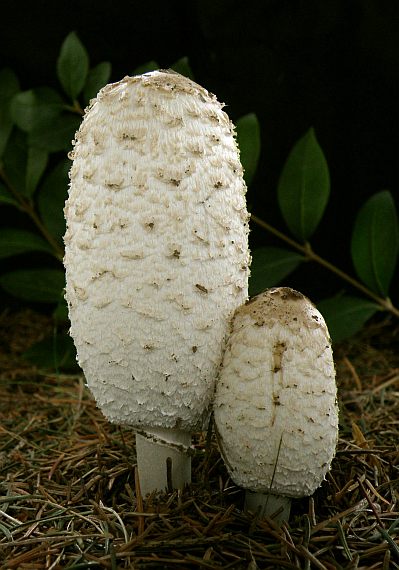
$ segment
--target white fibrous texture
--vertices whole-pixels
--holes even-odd
[[[189,430],[201,426],[208,412],[232,314],[247,298],[248,267],[250,259],[248,247],[248,217],[245,200],[245,185],[233,126],[217,99],[200,86],[176,73],[160,71],[128,78],[103,88],[87,110],[74,144],[69,196],[65,208],[67,227],[65,238],[66,295],[71,323],[71,334],[77,348],[79,362],[100,408],[111,421],[142,427],[152,426]]]
[[[322,482],[335,453],[338,431],[338,411],[336,397],[335,370],[328,331],[322,316],[306,297],[291,288],[273,288],[257,296],[237,310],[232,323],[232,332],[228,342],[219,379],[217,383],[214,410],[216,427],[221,450],[232,478],[236,484],[253,491],[293,497],[310,496]]]

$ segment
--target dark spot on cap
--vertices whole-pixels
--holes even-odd
[[[195,287],[200,291],[204,293],[208,293],[208,289],[204,286],[200,284],[196,284]]]

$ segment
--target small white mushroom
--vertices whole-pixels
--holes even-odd
[[[230,320],[234,310],[246,300],[249,262],[248,237],[248,217],[245,201],[245,188],[233,126],[216,97],[189,79],[170,71],[158,71],[125,79],[102,89],[86,111],[74,145],[69,196],[65,209],[67,228],[65,239],[66,296],[71,324],[71,334],[77,347],[78,359],[99,407],[110,421],[134,426],[137,431],[137,456],[142,493],[169,486],[181,488],[190,478],[190,433],[207,423],[216,377],[221,361]]]
[[[269,516],[281,509],[276,521],[288,520],[291,499],[311,495],[324,479],[335,453],[338,431],[338,412],[336,394],[335,371],[329,335],[323,317],[309,300],[300,293],[289,288],[282,287],[268,290],[252,299],[237,310],[233,318],[231,335],[229,339],[216,389],[214,408],[215,423],[221,452],[234,483],[246,489],[246,509],[253,511],[260,509],[262,515]]]

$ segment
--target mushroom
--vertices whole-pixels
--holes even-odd
[[[71,324],[70,332],[76,345],[79,362],[99,407],[110,421],[133,426],[136,431],[137,462],[142,493],[180,487],[190,481],[191,432],[205,427],[232,313],[247,299],[248,268],[250,257],[248,247],[248,216],[245,200],[245,186],[233,125],[214,95],[187,78],[171,71],[155,71],[107,85],[90,104],[75,138],[68,199],[65,208],[67,227],[65,242],[66,296]]]
[[[338,433],[338,412],[336,394],[335,371],[329,334],[323,316],[303,294],[286,287],[268,289],[237,309],[232,321],[231,334],[228,341],[219,378],[217,382],[214,406],[214,417],[220,449],[231,477],[236,484],[246,489],[245,508],[254,512],[259,509],[261,516],[271,516],[279,511],[275,519],[280,523],[289,518],[291,499],[311,495],[320,486],[334,457]]]

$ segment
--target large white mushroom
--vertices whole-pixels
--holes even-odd
[[[137,431],[137,457],[142,493],[169,486],[180,488],[191,479],[190,458],[191,431],[202,428],[207,419],[231,317],[235,309],[247,299],[248,263],[248,217],[245,201],[245,185],[233,126],[216,97],[192,81],[174,72],[156,71],[139,76],[129,77],[103,88],[87,109],[74,145],[69,196],[65,209],[67,228],[65,239],[66,294],[73,337],[81,366],[99,407],[110,421],[134,426]]]
[[[329,335],[323,317],[310,301],[300,293],[289,288],[272,288],[255,297],[238,309],[233,318],[231,335],[229,339],[216,389],[214,408],[215,421],[221,452],[233,481],[246,489],[246,509],[254,511],[259,508],[263,515],[271,515],[280,509],[277,521],[288,520],[291,498],[311,495],[322,482],[329,468],[335,452],[338,433],[338,413],[336,395],[335,371]]]

